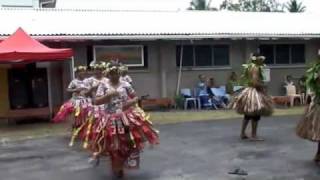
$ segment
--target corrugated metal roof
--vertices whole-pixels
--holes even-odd
[[[1,23],[0,32],[0,36],[7,36],[14,32],[19,26],[32,35],[47,39],[53,38],[60,39],[149,39],[177,39],[200,38],[256,38],[272,37],[277,38],[320,38],[320,14],[296,13],[265,13],[243,12],[235,12],[221,11],[217,12],[203,11],[123,11],[101,10],[41,9],[22,9],[2,8],[0,11],[0,19]]]

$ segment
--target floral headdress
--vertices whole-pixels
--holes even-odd
[[[78,66],[74,68],[74,72],[86,71],[87,69],[87,67],[85,66]]]
[[[265,56],[264,56],[257,54],[253,54],[250,59],[251,59],[251,61],[261,60],[264,61],[266,59]]]

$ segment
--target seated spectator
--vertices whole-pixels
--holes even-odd
[[[211,103],[214,109],[215,108],[219,107],[223,108],[226,108],[225,97],[219,97],[215,95],[212,91],[212,88],[220,88],[215,85],[215,83],[214,78],[210,78],[208,81],[207,86],[207,92],[211,101]]]
[[[201,106],[204,107],[210,107],[211,105],[211,103],[209,101],[209,96],[207,92],[206,81],[206,77],[204,75],[199,75],[199,77],[198,75],[199,81],[196,88],[197,90],[197,95],[200,99]]]
[[[293,78],[291,75],[287,75],[285,78],[284,86],[293,85],[294,85]]]
[[[306,76],[305,75],[301,77],[298,82],[298,86],[297,89],[299,94],[306,94],[307,89],[306,86]]]
[[[226,88],[226,93],[231,95],[234,94],[234,86],[238,86],[239,84],[237,74],[234,72],[232,72],[227,81]]]

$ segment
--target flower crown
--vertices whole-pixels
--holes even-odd
[[[107,66],[108,65],[104,62],[98,62],[100,63],[96,63],[90,64],[90,67],[95,70],[105,70]]]
[[[257,55],[259,56],[255,55],[252,55],[250,59],[253,61],[260,60],[264,61],[266,59],[265,56]]]
[[[125,65],[121,65],[119,68],[120,71],[123,72],[127,72],[128,71],[128,67]]]
[[[85,71],[87,70],[87,67],[85,66],[78,66],[74,68],[74,72]]]
[[[111,71],[116,71],[120,72],[120,67],[121,69],[120,63],[119,65],[118,61],[111,60],[110,62],[106,63],[106,71],[105,69],[104,73],[107,74]]]

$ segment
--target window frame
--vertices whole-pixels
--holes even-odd
[[[201,68],[205,69],[220,68],[230,67],[231,66],[230,57],[231,59],[230,50],[230,44],[222,43],[224,44],[176,44],[176,49],[179,48],[180,48],[180,52],[181,54],[181,47],[184,46],[192,46],[193,54],[193,65],[191,66],[183,66],[183,62],[182,64],[182,68],[186,68],[189,69],[189,68],[193,69],[197,69]],[[211,64],[206,66],[197,66],[196,63],[196,46],[210,46],[211,52]],[[223,65],[215,65],[215,60],[214,56],[215,54],[215,50],[214,50],[216,46],[226,46],[228,50],[227,64]],[[180,59],[176,59],[176,67],[179,67],[180,61]],[[180,57],[180,54],[178,55],[176,55],[176,57]],[[176,52],[177,54],[177,49]]]
[[[278,42],[280,43],[261,43],[259,44],[259,48],[260,50],[261,46],[272,46],[273,52],[273,62],[271,63],[266,64],[266,65],[271,66],[298,66],[305,65],[306,61],[306,44],[304,43],[282,43]],[[281,64],[277,63],[277,56],[276,47],[280,45],[288,45],[289,47],[289,63]],[[304,49],[303,50],[304,58],[304,62],[294,63],[292,61],[292,46],[294,46],[295,45],[303,45]]]
[[[92,46],[93,56],[93,60],[96,61],[97,61],[96,56],[96,48],[111,47],[138,47],[140,48],[141,58],[141,63],[139,64],[125,64],[126,66],[134,68],[141,68],[145,67],[145,54],[144,50],[145,46],[143,45],[94,45]],[[121,63],[121,60],[120,61]]]

